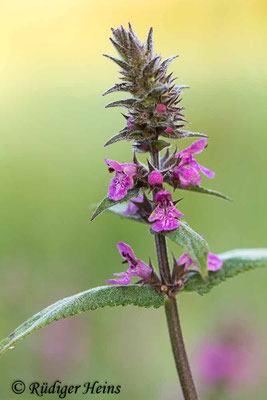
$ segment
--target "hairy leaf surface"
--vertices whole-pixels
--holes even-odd
[[[209,292],[213,287],[218,285],[227,279],[233,277],[238,274],[260,267],[267,267],[267,249],[238,249],[219,254],[219,256],[223,261],[223,265],[222,269],[215,272],[209,272],[208,280],[203,281],[197,273],[192,273],[187,282],[184,290],[189,292],[195,291],[202,295]]]
[[[121,306],[132,305],[146,308],[151,307],[158,308],[164,304],[164,296],[157,292],[153,289],[145,286],[130,285],[128,286],[107,286],[97,287],[60,300],[44,309],[30,318],[16,329],[6,338],[0,342],[0,355],[12,347],[18,342],[35,331],[55,321],[79,314],[85,311],[105,307]]]
[[[115,201],[111,200],[107,197],[103,199],[99,205],[98,205],[91,218],[91,221],[93,221],[99,214],[108,209],[116,205],[117,204],[127,201],[134,197],[137,197],[139,193],[140,188],[136,188],[129,190],[124,198],[118,201]]]

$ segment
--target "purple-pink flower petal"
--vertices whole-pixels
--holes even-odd
[[[138,276],[145,280],[149,280],[151,278],[152,270],[150,267],[141,260],[136,258],[132,248],[128,245],[122,242],[118,242],[117,246],[120,253],[124,260],[130,264],[126,272],[120,273],[114,273],[115,276],[121,276],[117,279],[111,279],[105,282],[116,284],[126,285],[130,283],[130,278],[134,276]]]
[[[135,176],[137,172],[137,165],[132,163],[123,163],[125,164],[121,164],[122,168],[123,168],[123,172],[128,176]]]
[[[136,204],[134,203],[142,203],[143,201],[143,195],[138,195],[140,196],[130,199],[130,200],[127,206],[127,208],[124,212],[125,215],[130,215],[135,214],[138,210],[138,208]]]
[[[191,154],[197,154],[203,151],[204,149],[207,145],[207,138],[203,138],[199,140],[198,140],[195,142],[190,146],[186,149],[183,151],[186,151],[190,153]]]
[[[133,124],[135,120],[135,118],[133,117],[129,117],[127,120],[127,126],[129,129],[133,129],[134,125]]]
[[[160,202],[164,200],[168,201],[166,200],[172,201],[172,196],[170,192],[165,190],[161,190],[163,191],[160,191],[156,194],[155,199],[156,202]]]
[[[189,185],[199,185],[201,182],[201,177],[199,173],[200,171],[209,178],[213,178],[215,176],[214,172],[208,169],[201,165],[195,160],[193,155],[199,153],[206,147],[207,143],[207,139],[203,138],[195,142],[187,148],[176,154],[175,158],[179,158],[179,165],[173,169],[173,178],[179,180],[182,188],[183,188]]]
[[[104,159],[105,163],[111,168],[116,171],[121,172],[123,169],[122,165],[116,161],[107,159]]]
[[[184,253],[177,261],[177,265],[179,266],[184,265],[185,267],[185,269],[187,269],[191,266],[193,262],[191,258],[188,254]]]
[[[213,272],[218,270],[222,268],[223,264],[223,262],[216,254],[209,252],[208,255],[208,270]],[[184,253],[177,261],[177,265],[184,265],[185,270],[186,270],[192,265],[198,268],[198,267],[197,263],[192,260],[192,259],[188,254]]]
[[[180,221],[174,219],[167,216],[166,216],[161,219],[157,220],[151,227],[153,231],[157,232],[173,230],[179,227],[180,223],[181,225]]]
[[[211,271],[216,271],[222,268],[223,264],[222,258],[221,260],[216,254],[210,252],[208,255],[208,270]]]
[[[125,163],[121,164],[114,160],[104,159],[105,163],[109,166],[111,172],[115,171],[116,172],[115,176],[111,179],[108,194],[109,199],[116,201],[123,199],[127,193],[127,190],[134,188],[134,178],[137,173],[137,165],[132,163]]]
[[[199,164],[198,164],[200,171],[206,176],[210,179],[214,178],[215,174],[214,172],[203,166]]]
[[[127,261],[131,261],[131,259],[135,259],[135,256],[133,251],[131,247],[123,242],[118,242],[117,245],[117,247],[122,257]]]
[[[150,227],[156,232],[167,231],[175,229],[180,225],[180,221],[177,220],[178,217],[183,217],[184,215],[176,209],[172,201],[172,194],[168,191],[160,191],[155,195],[155,200],[158,204],[154,211],[151,214],[148,219],[149,222],[157,221]]]
[[[111,183],[109,187],[108,194],[109,199],[116,201],[118,201],[124,198],[127,193],[127,189],[132,189],[134,186],[133,178],[130,176],[124,175],[126,174],[117,171],[115,177],[112,178],[110,182]]]
[[[129,278],[128,274],[124,273],[125,274],[122,274],[121,278],[116,279],[112,279],[106,280],[106,283],[115,284],[123,285],[127,285],[131,282],[130,280],[130,276]]]
[[[174,179],[175,179],[179,180],[182,188],[183,188],[189,185],[197,185],[201,184],[201,177],[197,169],[190,167],[178,166],[173,169],[173,173]]]

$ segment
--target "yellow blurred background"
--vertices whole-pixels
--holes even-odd
[[[126,162],[131,160],[130,144],[120,143],[104,148],[105,141],[123,127],[124,121],[117,109],[105,110],[103,105],[118,97],[102,98],[101,94],[118,80],[115,64],[102,57],[102,53],[116,54],[109,41],[110,28],[131,22],[138,35],[144,40],[150,26],[154,27],[156,51],[164,57],[177,53],[181,56],[170,68],[179,78],[179,83],[190,85],[191,89],[183,95],[190,130],[203,132],[210,136],[209,147],[201,157],[201,163],[216,171],[216,180],[204,182],[206,186],[223,192],[233,198],[233,203],[185,192],[181,208],[192,227],[205,236],[215,253],[234,248],[266,246],[266,136],[264,132],[266,117],[266,2],[259,0],[156,0],[152,1],[108,0],[0,0],[0,176],[1,186],[0,209],[0,337],[5,337],[14,327],[45,306],[58,299],[103,283],[121,268],[116,242],[122,240],[131,245],[139,257],[147,261],[150,255],[155,263],[153,243],[145,228],[107,214],[90,223],[91,207],[105,196],[110,178],[103,161],[105,157]],[[70,384],[96,380],[122,384],[120,399],[176,399],[177,381],[166,329],[163,310],[129,309],[103,309],[53,324],[30,337],[0,359],[0,395],[5,400],[16,398],[9,388],[13,380],[52,382],[57,379]],[[259,336],[259,341],[266,337],[267,272],[263,270],[235,278],[203,297],[196,295],[180,295],[180,305],[186,341],[192,360],[201,340],[215,331],[217,324],[230,316],[243,321]],[[227,393],[225,399],[263,399],[267,396],[266,373],[263,368],[261,379],[246,390],[238,389]],[[180,250],[170,246],[178,257]],[[26,394],[19,397],[23,400],[30,398]]]

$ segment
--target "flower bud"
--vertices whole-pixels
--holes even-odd
[[[158,113],[162,113],[166,112],[167,109],[165,105],[163,104],[158,104],[156,108],[156,112]]]
[[[135,121],[134,117],[131,117],[127,119],[127,126],[129,129],[133,129],[134,125],[133,127],[134,120]]]
[[[158,171],[152,171],[148,176],[148,181],[150,186],[153,187],[159,185],[157,186],[161,186],[163,182],[163,178],[162,174]]]
[[[172,133],[173,132],[173,128],[169,127],[168,126],[165,130],[165,133]]]

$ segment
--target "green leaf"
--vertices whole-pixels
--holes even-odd
[[[105,147],[111,144],[115,143],[119,141],[126,140],[127,138],[128,130],[129,129],[125,128],[120,131],[120,132],[109,139],[104,145],[104,147]]]
[[[166,69],[167,69],[172,61],[178,57],[178,55],[173,55],[175,56],[171,56],[165,60],[161,63],[161,68]]]
[[[164,149],[165,148],[170,146],[170,143],[167,142],[163,140],[154,140],[156,141],[151,141],[151,144],[153,151],[160,151]]]
[[[153,56],[153,28],[151,27],[149,31],[146,43],[147,54],[151,57]]]
[[[207,138],[208,136],[204,134],[196,132],[193,132],[181,130],[177,130],[169,134],[163,131],[161,134],[162,136],[167,137],[170,139],[180,139],[196,137],[205,137]]]
[[[194,191],[195,192],[202,193],[210,195],[224,199],[230,201],[232,201],[229,197],[221,193],[204,187],[197,185],[189,185],[185,187],[181,187],[178,183],[178,188],[182,190]]]
[[[127,63],[121,60],[109,55],[105,54],[102,55],[108,58],[114,62],[118,65],[123,69],[127,71],[130,71],[131,70],[131,66]]]
[[[132,98],[128,99],[115,101],[106,105],[105,108],[120,107],[124,107],[128,108],[132,107],[135,102],[136,104],[136,100]]]
[[[168,86],[166,85],[161,85],[157,86],[153,88],[143,97],[144,99],[148,97],[152,97],[156,95],[159,95],[168,90]]]
[[[129,305],[133,305],[141,307],[152,307],[157,308],[164,305],[164,296],[153,289],[145,286],[130,285],[128,286],[104,286],[91,289],[63,299],[49,306],[29,319],[12,332],[9,336],[0,342],[0,355],[9,349],[13,347],[16,343],[35,331],[55,321],[75,315],[88,310],[93,310],[107,306],[111,307],[120,305],[124,306]]]
[[[128,83],[123,82],[123,83],[116,84],[112,87],[103,93],[103,97],[104,96],[111,93],[116,92],[126,92],[131,90],[132,88],[132,86]]]
[[[219,256],[223,261],[223,265],[222,269],[215,272],[210,271],[208,276],[208,280],[203,281],[197,273],[194,273],[189,277],[184,290],[190,292],[195,291],[201,295],[209,292],[213,287],[218,285],[225,280],[234,276],[240,273],[254,269],[260,267],[267,267],[267,249],[237,249],[220,254]]]
[[[134,197],[137,197],[139,193],[140,188],[135,188],[130,190],[129,190],[124,198],[118,201],[115,201],[111,200],[107,197],[103,199],[99,205],[98,205],[91,218],[91,222],[92,221],[101,213],[106,210],[115,205],[129,200]]]
[[[208,272],[207,269],[207,256],[209,251],[208,246],[206,242],[203,238],[184,222],[180,221],[181,225],[177,229],[170,231],[160,232],[176,243],[184,249],[185,253],[189,254],[192,259],[199,265],[201,277],[205,278]]]

